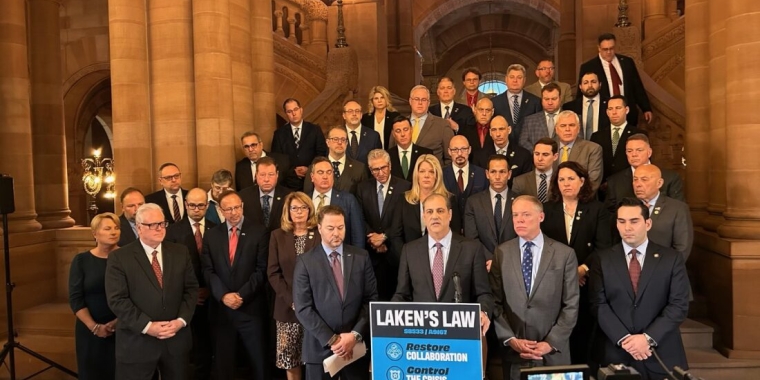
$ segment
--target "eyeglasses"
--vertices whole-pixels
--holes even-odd
[[[335,137],[331,138],[327,138],[327,140],[329,140],[333,142],[334,143],[347,143],[348,139],[346,138],[342,138]]]
[[[243,145],[243,148],[247,150],[258,148],[257,147],[261,144],[257,143],[253,143],[251,144]]]
[[[297,107],[290,110],[286,110],[285,113],[291,115],[296,113],[300,111],[302,109],[299,107]]]
[[[465,147],[467,148],[449,148],[450,153],[459,154],[459,153],[466,154],[470,149],[470,147]]]
[[[194,210],[197,209],[205,209],[207,206],[207,204],[203,203],[199,204],[189,203],[187,203],[187,207]]]
[[[362,110],[360,109],[354,109],[350,110],[344,110],[344,113],[351,115],[360,114],[362,113]]]
[[[417,97],[409,99],[413,102],[418,103],[425,103],[429,102],[429,99],[427,98],[420,98]]]
[[[316,175],[321,176],[325,175],[332,176],[333,174],[333,170],[319,170],[315,172]]]
[[[139,223],[144,226],[145,226],[150,230],[157,231],[168,226],[169,223],[165,221],[161,221],[163,222],[149,223]]]
[[[165,176],[161,177],[160,178],[166,181],[179,180],[181,177],[181,173],[175,173],[177,174]]]
[[[543,68],[539,68],[536,70],[541,71],[551,71],[555,70],[555,67],[541,67]]]
[[[214,184],[212,184],[212,189],[217,192],[221,192],[229,190],[231,190],[231,187],[227,186],[223,186]]]
[[[222,208],[221,210],[226,213],[230,213],[240,211],[243,209],[243,205],[241,204],[242,205],[238,205],[227,208]]]
[[[305,206],[290,206],[289,208],[290,212],[296,212],[300,211],[303,212],[307,212],[309,209],[309,207],[304,205]]]
[[[387,165],[380,167],[376,168],[372,168],[370,169],[373,174],[374,174],[378,173],[382,171],[386,171],[391,167],[388,165]]]

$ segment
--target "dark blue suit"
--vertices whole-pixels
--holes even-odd
[[[355,197],[350,193],[333,188],[330,203],[331,205],[340,206],[343,210],[345,214],[345,223],[346,227],[345,242],[353,246],[364,249],[366,239],[364,229],[364,220],[361,207]]]
[[[208,220],[212,222],[216,225],[222,224],[221,223],[221,219],[217,209],[216,208],[217,203],[213,200],[212,200],[208,202],[206,213],[204,217]]]
[[[443,169],[443,178],[445,187],[448,191],[456,196],[460,211],[459,215],[463,217],[466,203],[468,198],[472,195],[488,189],[489,183],[486,177],[484,168],[469,163],[468,168],[469,172],[467,185],[463,192],[460,192],[458,185],[457,178],[451,165]],[[462,219],[462,226],[464,225]]]
[[[509,137],[510,145],[519,143],[522,129],[523,120],[530,115],[542,111],[541,99],[534,95],[526,91],[522,91],[522,98],[518,120],[516,126],[514,124],[510,105],[512,101],[511,96],[514,95],[507,91],[494,97],[492,100],[494,107],[494,116],[503,116],[512,128],[512,131]]]
[[[379,134],[372,129],[362,125],[358,130],[359,136],[358,135],[359,141],[358,153],[355,155],[352,154],[351,139],[351,131],[346,129],[348,136],[348,142],[346,150],[346,154],[351,158],[361,162],[367,166],[368,166],[368,161],[367,156],[372,149],[382,149],[382,146]]]

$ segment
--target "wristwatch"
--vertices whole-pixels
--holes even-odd
[[[363,338],[362,338],[361,334],[355,331],[350,332],[352,333],[354,337],[356,342],[362,342]]]

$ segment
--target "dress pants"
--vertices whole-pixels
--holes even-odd
[[[347,366],[334,377],[330,377],[329,373],[325,373],[323,367],[322,363],[306,363],[304,373],[305,375],[304,380],[370,380],[369,364],[370,365],[368,354]]]
[[[168,345],[164,342],[162,351],[159,357],[147,362],[129,363],[122,362],[117,360],[116,367],[116,380],[150,380],[154,378],[157,370],[162,380],[185,380],[188,378],[187,369],[189,362],[189,356],[187,352],[179,354],[173,354],[169,352]]]
[[[215,348],[215,366],[217,379],[234,379],[237,338],[239,337],[248,354],[248,363],[251,368],[251,380],[269,380],[267,376],[269,364],[267,358],[271,357],[266,352],[267,338],[265,318],[266,312],[259,316],[253,316],[229,310],[223,310],[226,306],[218,304],[219,311],[216,317],[214,332],[216,341]],[[267,308],[262,302],[262,312]],[[234,318],[229,314],[235,313]]]

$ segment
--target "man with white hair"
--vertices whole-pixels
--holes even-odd
[[[579,138],[580,126],[580,122],[577,114],[572,111],[566,110],[559,113],[555,127],[555,138],[559,145],[559,160],[555,161],[554,166],[554,170],[561,163],[567,161],[579,162],[589,173],[589,177],[592,182],[593,190],[597,191],[601,183],[603,167],[603,154],[602,147],[596,143]]]
[[[420,85],[416,85],[410,92],[409,103],[411,107],[411,111],[410,120],[412,128],[412,143],[425,148],[431,149],[440,162],[442,166],[446,166],[450,164],[451,160],[448,149],[449,142],[454,134],[448,122],[441,118],[427,112],[430,104],[430,92],[427,87]],[[394,138],[391,143],[390,147],[394,147],[396,143]]]

